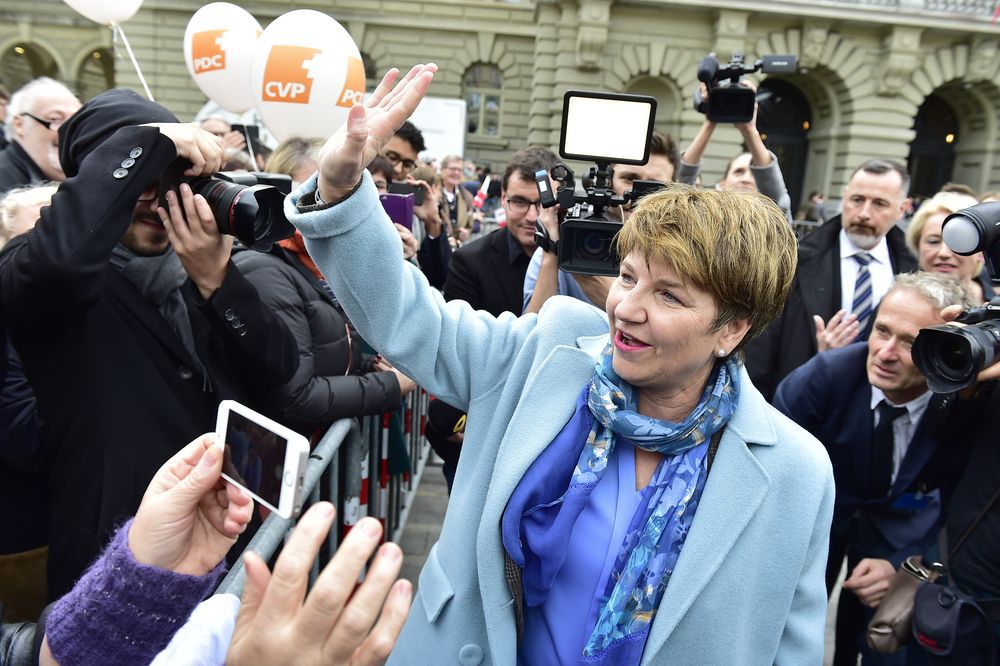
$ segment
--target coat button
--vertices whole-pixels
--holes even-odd
[[[247,333],[247,326],[243,323],[237,330],[238,335],[241,337],[245,336]]]
[[[459,656],[460,663],[464,666],[477,666],[483,662],[483,651],[481,647],[474,644],[468,644],[460,649]]]
[[[233,312],[232,308],[227,308],[224,313],[224,316],[227,321],[232,321],[235,315],[234,310]]]
[[[135,164],[135,160],[131,158],[127,158],[121,162],[121,167],[126,168],[126,169],[131,167]]]
[[[189,380],[194,377],[194,373],[191,368],[181,365],[178,370],[180,378],[184,380]]]
[[[237,316],[231,320],[231,324],[234,329],[238,329],[241,325],[241,321],[239,317]]]
[[[142,155],[143,151],[141,147],[136,147],[131,150],[129,154],[131,158],[135,159]]]
[[[128,175],[128,170],[124,168],[118,168],[113,172],[113,176],[117,179],[121,179]]]

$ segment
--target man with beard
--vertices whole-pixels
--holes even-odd
[[[26,84],[13,95],[7,108],[6,121],[7,136],[10,143],[0,154],[0,195],[14,188],[45,181],[63,181],[65,177],[59,161],[57,130],[66,120],[80,108],[80,101],[62,84],[47,77],[41,77]]]
[[[837,326],[854,326],[860,333],[845,342],[867,339],[874,311],[892,283],[893,275],[917,270],[917,262],[905,245],[904,232],[895,225],[909,205],[909,176],[904,167],[888,160],[874,159],[865,162],[854,171],[843,192],[843,211],[800,242],[795,280],[783,312],[760,337],[747,346],[747,368],[755,385],[769,400],[781,379],[821,350],[818,339],[837,314]]]
[[[37,397],[52,518],[49,529],[48,595],[51,600],[65,593],[107,540],[114,528],[137,509],[144,489],[160,465],[175,453],[178,445],[214,428],[216,407],[222,398],[252,402],[252,391],[283,385],[297,368],[296,344],[282,323],[261,304],[256,292],[230,261],[232,237],[220,235],[208,203],[185,185],[166,194],[167,209],[158,206],[157,182],[180,158],[190,163],[187,176],[206,175],[218,169],[225,155],[220,140],[197,127],[179,124],[169,111],[127,90],[112,90],[95,97],[59,128],[60,161],[68,178],[43,210],[34,231],[12,240],[0,256],[0,313]]]

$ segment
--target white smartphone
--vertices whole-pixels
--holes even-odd
[[[296,516],[301,511],[304,495],[304,480],[309,451],[309,443],[305,437],[233,400],[225,400],[220,403],[217,419],[216,442],[224,449],[223,478],[249,492],[257,502],[287,519]]]

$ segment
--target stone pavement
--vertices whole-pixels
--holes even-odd
[[[404,562],[401,577],[410,580],[416,590],[420,571],[430,549],[439,537],[448,501],[447,487],[441,469],[441,461],[433,454],[423,471],[407,521],[399,544],[404,553]],[[839,583],[831,601],[826,634],[826,656],[824,664],[828,666],[832,663],[833,633],[833,620],[836,610],[836,601],[839,591]]]

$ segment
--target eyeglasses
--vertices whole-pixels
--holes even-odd
[[[541,202],[537,200],[536,201],[532,201],[519,197],[512,197],[506,199],[508,206],[510,207],[511,211],[520,214],[526,214],[530,207],[534,207],[537,213],[541,214]]]
[[[22,112],[19,116],[26,116],[32,119],[44,127],[45,129],[55,131],[65,122],[65,119],[61,119],[45,120],[27,112]]]
[[[412,160],[402,158],[402,156],[395,152],[387,149],[383,154],[393,165],[401,164],[406,171],[412,171],[416,166],[416,162]]]

